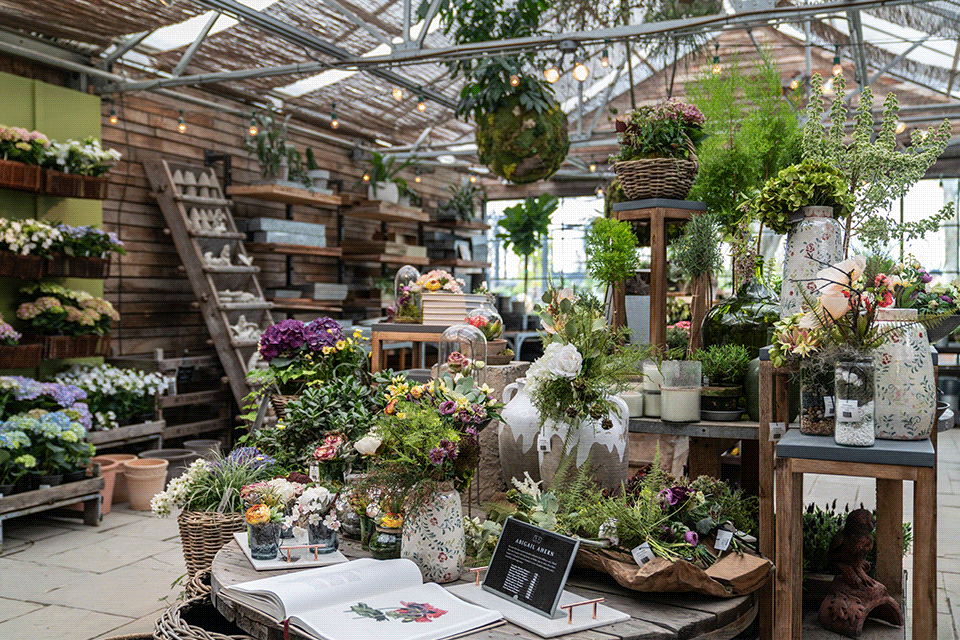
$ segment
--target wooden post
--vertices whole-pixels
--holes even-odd
[[[779,639],[801,639],[802,599],[802,508],[803,474],[794,472],[791,467],[792,459],[782,458],[776,461],[777,507],[778,535],[776,541],[776,561],[775,576],[776,608],[774,636]]]
[[[919,469],[914,485],[914,527],[913,594],[911,612],[913,619],[913,638],[937,638],[937,479],[936,466]]]
[[[773,364],[768,360],[761,360],[759,380],[759,429],[757,445],[759,449],[758,456],[759,532],[759,552],[777,566],[775,542],[774,503],[774,454],[773,445],[770,441],[770,423],[774,421],[774,407],[775,381]],[[759,636],[760,640],[773,640],[773,588],[772,581],[767,581],[758,592],[758,604]]]
[[[876,546],[877,556],[876,579],[885,585],[890,596],[903,604],[902,574],[903,516],[903,481],[878,478],[876,482],[876,510],[877,514],[876,531]]]
[[[625,305],[625,282],[621,281],[611,285],[611,322],[613,327],[618,329],[627,325]]]

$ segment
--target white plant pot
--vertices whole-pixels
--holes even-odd
[[[388,181],[375,184],[368,185],[368,199],[375,200],[397,204],[399,201],[399,188],[396,183]]]
[[[642,388],[644,396],[643,407],[644,405],[644,415],[648,417],[660,417],[661,413],[661,387],[663,383],[663,377],[659,370],[654,362],[648,361],[643,363],[643,376]]]
[[[536,446],[540,428],[540,414],[525,389],[526,383],[525,377],[504,387],[503,398],[505,406],[501,413],[498,436],[499,454],[502,474],[508,488],[513,488],[512,479],[523,481],[527,472],[534,481],[540,481],[539,455]]]

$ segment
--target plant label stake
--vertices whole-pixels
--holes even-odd
[[[655,557],[648,543],[646,542],[631,550],[631,553],[639,566],[642,566],[651,561]]]

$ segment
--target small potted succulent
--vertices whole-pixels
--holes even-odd
[[[743,412],[741,399],[743,395],[743,381],[749,365],[750,352],[744,345],[732,344],[712,345],[706,349],[698,351],[696,356],[701,362],[703,375],[708,385],[701,388],[701,417],[708,420],[731,421],[739,419]]]

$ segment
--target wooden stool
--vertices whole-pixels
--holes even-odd
[[[936,638],[937,611],[936,606],[936,484],[936,453],[931,440],[911,441],[877,440],[873,447],[857,448],[837,445],[831,437],[805,435],[796,430],[789,430],[776,446],[776,563],[774,637],[782,640],[801,639],[803,474],[811,473],[877,478],[877,559],[876,576],[895,599],[902,597],[902,481],[914,481],[913,600],[911,610],[913,622],[913,638]]]

